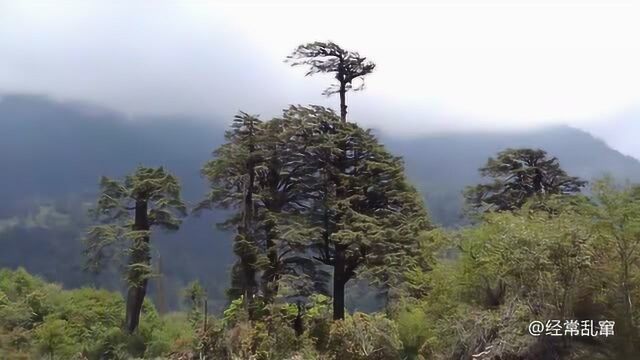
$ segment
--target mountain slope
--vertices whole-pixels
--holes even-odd
[[[405,161],[408,175],[422,192],[436,221],[445,225],[453,225],[459,221],[462,202],[461,192],[465,187],[482,181],[477,169],[485,164],[489,157],[504,149],[524,147],[543,149],[559,159],[561,166],[570,174],[588,180],[592,180],[609,175],[620,181],[640,182],[640,162],[636,159],[622,154],[610,148],[602,141],[583,131],[565,126],[558,126],[531,131],[500,133],[460,133],[435,135],[409,139],[384,139],[388,147],[394,152],[403,156]]]
[[[140,164],[165,166],[181,179],[186,201],[192,205],[204,195],[206,187],[199,175],[199,169],[223,138],[224,129],[185,118],[149,119],[129,119],[115,112],[76,104],[58,103],[42,97],[7,95],[0,100],[0,240],[3,250],[0,254],[0,267],[25,266],[28,270],[69,286],[77,286],[90,282],[114,288],[118,288],[119,278],[107,275],[96,278],[82,272],[81,239],[87,223],[85,215],[89,202],[94,199],[100,176],[121,177]],[[608,173],[619,179],[640,180],[640,161],[621,155],[587,133],[566,126],[528,132],[504,134],[487,133],[449,134],[403,139],[382,135],[383,140],[392,152],[404,157],[408,174],[426,198],[430,213],[436,222],[449,226],[460,223],[461,193],[464,187],[481,181],[476,170],[491,156],[507,147],[539,147],[559,158],[561,164],[570,174],[592,179]],[[224,217],[223,212],[212,212],[199,218],[189,217],[177,233],[158,233],[154,257],[161,253],[169,306],[179,306],[178,291],[188,281],[199,278],[209,290],[209,294],[220,299],[228,280],[227,270],[232,261],[230,235],[214,229],[212,225]]]
[[[81,240],[87,224],[86,214],[87,202],[94,201],[100,176],[119,178],[131,171],[139,164],[166,166],[180,178],[187,203],[193,204],[203,196],[206,189],[199,175],[200,166],[210,157],[211,152],[222,139],[222,132],[212,128],[195,124],[193,120],[176,118],[132,122],[117,113],[71,104],[57,103],[41,97],[25,96],[4,96],[0,104],[0,199],[0,242],[4,249],[0,254],[0,267],[25,266],[28,270],[72,287],[91,282],[110,288],[117,288],[120,284],[118,275],[96,277],[82,272]],[[214,296],[222,294],[228,278],[226,272],[231,259],[231,248],[226,235],[213,227],[213,223],[221,219],[221,212],[200,217],[189,217],[177,233],[158,232],[154,257],[162,253],[166,292],[174,295],[169,301],[169,306],[176,307],[179,299],[175,296],[187,281],[200,278]],[[52,226],[49,217],[58,213],[73,213],[65,225]],[[56,209],[43,215],[42,207]]]

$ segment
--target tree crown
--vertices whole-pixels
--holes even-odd
[[[569,195],[579,193],[581,188],[585,186],[586,182],[576,177],[570,176],[561,168],[558,159],[554,157],[548,157],[546,151],[539,149],[507,149],[499,153],[496,158],[489,158],[485,166],[479,169],[482,176],[492,178],[492,182],[471,187],[467,189],[465,195],[468,205],[477,210],[494,210],[501,211],[518,209],[534,196],[561,195]]]
[[[363,57],[357,52],[345,50],[335,43],[329,41],[327,42],[315,42],[299,45],[285,61],[289,62],[293,66],[297,66],[304,65],[310,67],[306,74],[308,76],[320,73],[335,73],[335,78],[339,82],[326,89],[323,93],[328,96],[337,93],[340,89],[341,84],[347,90],[353,89],[356,91],[364,89],[364,76],[374,71],[376,65],[372,62]],[[360,85],[354,88],[351,83],[356,79],[363,81]]]

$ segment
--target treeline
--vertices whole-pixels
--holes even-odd
[[[479,171],[491,181],[468,188],[465,194],[471,226],[451,232],[432,226],[419,194],[406,180],[402,160],[390,154],[371,132],[347,120],[346,93],[376,65],[333,43],[313,43],[300,46],[288,59],[295,65],[309,66],[308,76],[322,71],[333,74],[338,83],[325,92],[340,94],[340,114],[320,106],[290,106],[281,116],[265,121],[242,111],[236,116],[221,145],[201,170],[211,190],[192,211],[206,217],[206,209],[227,208],[229,217],[218,226],[234,232],[233,247],[236,260],[230,272],[229,305],[222,315],[208,314],[206,289],[193,282],[183,295],[190,312],[159,316],[146,298],[149,280],[157,275],[152,265],[152,241],[154,229],[176,230],[187,213],[178,180],[167,169],[140,167],[121,181],[103,177],[98,200],[91,212],[97,224],[88,230],[85,255],[92,271],[119,263],[128,287],[126,296],[89,289],[64,291],[19,271],[0,272],[0,356],[17,358],[35,356],[54,358],[298,359],[633,359],[638,350],[640,313],[635,306],[640,299],[640,186],[619,187],[607,179],[593,184],[590,197],[580,193],[587,183],[563,171],[558,160],[537,149],[505,149]],[[345,313],[345,286],[355,279],[364,279],[386,304],[378,314]],[[566,323],[593,321],[592,333],[529,334],[529,325],[533,321]],[[616,324],[611,333],[598,336],[603,324]]]

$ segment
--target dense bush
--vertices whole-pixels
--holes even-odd
[[[588,358],[633,359],[638,350],[638,310],[630,305],[639,303],[640,261],[635,249],[640,248],[640,205],[637,188],[621,189],[604,182],[595,185],[593,199],[552,197],[534,207],[526,206],[517,211],[485,214],[477,225],[452,233],[449,254],[458,254],[453,258],[443,258],[426,273],[410,268],[407,279],[414,294],[404,298],[393,313],[407,356],[428,359],[526,359],[567,359]],[[551,319],[568,320],[615,320],[616,335],[611,337],[532,337],[528,332],[529,323],[535,320],[544,322]]]
[[[379,314],[369,315],[362,313],[356,313],[341,320],[334,322],[331,327],[329,339],[329,353],[333,359],[349,360],[400,359],[401,355],[402,344],[399,338],[397,327],[392,321]]]
[[[186,347],[191,348],[194,340],[192,331],[183,315],[160,318],[150,302],[145,303],[143,309],[143,320],[139,330],[130,336],[121,329],[124,319],[124,301],[119,293],[87,288],[72,290],[64,290],[56,285],[49,284],[21,269],[13,271],[7,270],[0,270],[0,358],[28,358],[42,356],[59,359],[82,358],[92,359],[113,358],[150,357],[157,356]]]

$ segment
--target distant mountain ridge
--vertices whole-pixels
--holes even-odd
[[[100,176],[121,177],[140,164],[166,167],[180,178],[187,203],[194,204],[205,194],[206,186],[199,174],[202,164],[211,157],[211,153],[223,140],[224,128],[193,121],[187,117],[138,122],[126,119],[117,112],[70,103],[61,103],[42,97],[26,95],[5,95],[0,98],[0,238],[3,250],[0,254],[0,267],[24,265],[30,271],[70,286],[77,286],[96,279],[81,272],[82,258],[80,252],[86,207],[95,197]],[[590,180],[609,174],[620,180],[640,181],[640,161],[611,149],[602,141],[583,131],[567,127],[554,127],[529,132],[497,133],[456,133],[404,138],[381,134],[382,141],[393,153],[403,156],[408,176],[426,198],[430,214],[437,223],[452,227],[460,223],[461,195],[464,188],[481,180],[477,170],[489,157],[508,147],[526,147],[541,148],[559,159],[562,167],[570,174]],[[189,218],[178,233],[160,235],[156,244],[158,253],[172,255],[163,257],[163,265],[167,276],[165,286],[175,292],[188,281],[199,277],[213,293],[221,294],[226,285],[228,267],[232,260],[230,236],[213,228],[211,224],[223,218],[224,213],[216,211],[198,218]],[[171,306],[176,307],[179,299],[173,299]]]
[[[640,182],[640,161],[610,148],[605,142],[584,131],[566,126],[555,126],[536,130],[502,133],[453,133],[419,137],[408,139],[396,139],[387,137],[385,143],[394,153],[402,155],[405,161],[407,174],[425,197],[435,220],[442,224],[453,225],[460,216],[459,212],[462,205],[461,192],[465,187],[483,181],[477,169],[484,165],[488,158],[507,148],[539,148],[558,158],[561,165],[569,174],[590,181],[610,175],[620,182]]]

